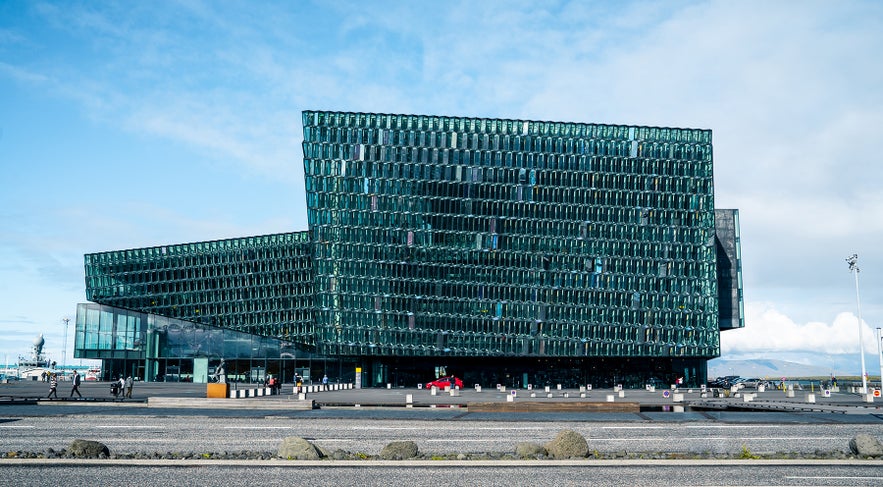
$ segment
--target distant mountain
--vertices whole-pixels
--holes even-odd
[[[831,367],[812,365],[781,360],[765,359],[737,359],[733,360],[715,359],[708,362],[708,377],[712,378],[731,375],[735,375],[743,377],[752,377],[776,379],[783,377],[829,376],[832,372]]]

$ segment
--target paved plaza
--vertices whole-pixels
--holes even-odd
[[[283,385],[279,394],[243,399],[206,399],[207,384],[139,382],[135,384],[131,399],[112,396],[109,382],[87,382],[80,387],[83,398],[70,397],[71,383],[60,382],[57,399],[46,399],[49,389],[48,383],[36,381],[16,381],[0,385],[0,404],[83,405],[111,405],[138,407],[218,408],[300,409],[381,408],[455,408],[478,412],[593,412],[777,411],[883,415],[883,400],[844,390],[834,392],[811,389],[790,391],[745,389],[737,392],[699,389],[661,390],[570,389],[553,387],[514,390],[496,387],[467,387],[454,392],[429,390],[418,388],[378,388],[356,389],[348,385],[332,390],[296,394],[292,384]],[[255,391],[262,388],[258,385],[230,384],[231,391]]]

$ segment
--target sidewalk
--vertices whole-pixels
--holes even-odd
[[[618,391],[603,389],[584,391],[577,389],[538,388],[534,390],[485,388],[465,388],[454,393],[439,391],[434,395],[429,390],[413,388],[386,388],[354,389],[308,393],[302,401],[294,392],[291,384],[284,385],[280,395],[241,399],[206,399],[206,384],[136,382],[131,399],[114,398],[110,393],[110,384],[106,382],[84,383],[80,388],[83,398],[70,398],[70,383],[59,383],[58,399],[47,400],[48,384],[36,381],[19,381],[0,385],[0,404],[90,404],[150,407],[189,407],[210,409],[234,407],[267,409],[352,408],[471,408],[475,411],[490,411],[603,412],[713,410],[819,412],[845,414],[883,414],[883,401],[879,398],[870,404],[861,395],[845,392],[836,392],[825,398],[821,392],[815,392],[815,402],[808,402],[809,391],[795,391],[794,397],[788,397],[784,391],[775,390],[758,393],[752,390],[744,390],[731,397],[716,397],[710,392],[703,398],[699,389],[664,390],[648,391],[643,389]],[[259,385],[231,384],[231,389],[257,388]],[[746,392],[752,400],[746,401]]]

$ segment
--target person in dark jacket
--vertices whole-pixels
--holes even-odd
[[[72,383],[72,387],[70,395],[71,399],[75,393],[81,398],[83,398],[79,390],[79,387],[81,383],[81,377],[78,371],[74,371],[74,373],[71,379]]]

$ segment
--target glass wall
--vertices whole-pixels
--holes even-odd
[[[305,184],[314,260],[315,320],[318,344],[326,353],[359,356],[713,357],[719,354],[711,132],[707,130],[431,116],[306,111],[303,115]]]
[[[314,336],[312,325],[312,271],[308,232],[289,233],[87,254],[85,260],[87,299],[109,305],[265,336],[274,336],[311,346]],[[97,339],[116,340],[98,329]]]
[[[295,369],[317,369],[324,374],[327,362],[317,360],[313,368],[314,355],[291,342],[229,330],[183,320],[91,303],[79,303],[77,309],[75,336],[75,358],[103,359],[103,380],[128,375],[150,381],[187,382],[208,382],[223,359],[229,382],[261,382],[268,373],[286,381],[293,379]]]

